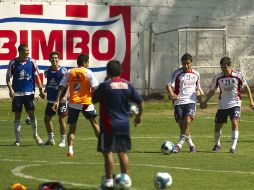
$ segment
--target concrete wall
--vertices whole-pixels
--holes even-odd
[[[90,0],[86,1],[78,0],[49,0],[43,2],[68,2],[98,4],[132,5],[132,24],[131,29],[132,43],[131,50],[132,54],[131,63],[131,81],[141,92],[145,93],[148,83],[148,77],[149,37],[149,26],[152,22],[152,29],[154,33],[182,27],[214,27],[225,26],[227,30],[227,55],[231,57],[234,63],[234,67],[242,71],[250,86],[254,87],[254,50],[253,46],[254,32],[254,5],[253,0],[165,0],[131,0]],[[165,84],[174,69],[178,67],[178,58],[176,52],[169,48],[168,53],[158,55],[152,52],[151,79],[151,86],[152,90],[164,91]],[[25,1],[22,2],[42,2],[37,0]],[[11,1],[3,0],[0,2],[19,2],[21,1]],[[205,75],[205,78],[211,79],[212,75]],[[170,54],[172,54],[171,58],[166,57]],[[216,61],[214,65],[220,64]],[[194,51],[190,49],[189,51]]]

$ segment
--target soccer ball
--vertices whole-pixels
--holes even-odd
[[[154,180],[154,185],[156,189],[167,189],[171,186],[173,181],[171,175],[169,173],[165,172],[159,172],[155,175]]]
[[[161,149],[162,153],[167,154],[169,154],[173,152],[174,148],[174,144],[170,141],[166,141],[161,145]]]
[[[31,120],[29,116],[27,116],[25,120],[25,122],[28,126],[29,125],[31,124]]]
[[[27,190],[27,187],[24,185],[20,183],[14,183],[11,188],[13,190]]]
[[[114,189],[119,190],[126,190],[130,189],[130,188],[132,184],[131,178],[126,174],[122,173],[118,174],[117,174],[114,180]]]
[[[130,114],[133,115],[137,115],[139,112],[139,108],[136,106],[138,105],[132,104],[130,106]]]

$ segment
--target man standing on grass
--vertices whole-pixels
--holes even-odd
[[[20,122],[23,104],[27,113],[30,118],[33,132],[33,137],[38,145],[42,145],[44,143],[38,135],[37,128],[37,120],[34,114],[35,107],[34,103],[35,85],[35,80],[36,78],[39,89],[40,94],[38,95],[42,98],[45,98],[45,94],[44,94],[39,76],[38,68],[35,60],[29,57],[29,49],[27,45],[21,44],[18,48],[19,56],[11,60],[9,64],[6,76],[6,82],[9,90],[9,94],[12,99],[12,111],[15,112],[14,126],[14,130],[16,139],[14,146],[20,146],[20,140],[21,122]],[[13,78],[11,85],[10,78]]]
[[[200,76],[198,72],[192,68],[192,56],[187,53],[182,56],[181,61],[182,63],[182,67],[176,70],[173,74],[171,78],[166,86],[166,90],[168,91],[170,99],[174,100],[173,101],[174,107],[174,111],[175,119],[179,126],[180,130],[180,135],[179,140],[177,144],[174,149],[174,153],[179,153],[185,141],[188,143],[191,153],[196,152],[196,148],[191,138],[190,132],[191,122],[193,121],[196,111],[196,101],[202,102],[202,99],[200,89],[201,89],[200,84]]]
[[[74,153],[73,149],[73,145],[75,136],[77,122],[78,120],[79,114],[81,111],[85,118],[89,120],[94,130],[95,135],[98,137],[99,133],[99,127],[96,120],[96,112],[93,104],[92,103],[92,94],[94,90],[98,85],[98,82],[93,73],[90,69],[86,68],[89,61],[89,56],[85,54],[80,54],[77,60],[78,67],[70,69],[65,75],[61,81],[58,90],[57,98],[55,103],[53,104],[52,108],[54,111],[58,111],[59,102],[61,95],[68,85],[69,91],[69,97],[68,122],[69,126],[68,141],[68,151],[67,156],[72,158]]]
[[[254,110],[254,104],[249,86],[244,78],[241,73],[231,68],[231,61],[229,57],[224,57],[220,60],[220,64],[222,72],[215,75],[215,76],[209,88],[211,88],[207,94],[203,104],[201,104],[201,108],[207,107],[207,103],[211,97],[212,97],[218,87],[220,89],[219,104],[219,108],[217,111],[215,118],[215,125],[214,134],[215,144],[212,150],[214,152],[219,152],[221,148],[221,141],[220,143],[221,135],[221,130],[224,123],[228,123],[227,122],[228,115],[231,120],[232,131],[231,138],[231,146],[229,152],[231,153],[235,153],[237,142],[239,135],[239,127],[241,108],[241,95],[240,90],[246,87],[247,93],[250,103],[250,108]]]
[[[121,70],[121,66],[119,61],[113,60],[108,62],[107,67],[107,76],[105,81],[99,85],[98,89],[94,91],[93,98],[93,103],[100,102],[100,135],[98,145],[98,151],[102,152],[104,157],[105,169],[105,178],[102,183],[101,189],[113,188],[114,184],[113,179],[113,172],[114,164],[113,153],[117,153],[119,158],[120,166],[120,170],[122,174],[128,174],[128,158],[127,151],[131,149],[130,127],[129,122],[129,116],[130,112],[129,107],[129,100],[137,104],[139,108],[139,112],[136,116],[134,121],[136,126],[141,122],[143,107],[143,101],[134,88],[129,82],[121,78],[120,79]]]
[[[57,113],[51,109],[56,100],[58,91],[58,87],[60,83],[60,82],[67,71],[68,70],[64,67],[59,66],[60,53],[54,51],[50,53],[49,58],[50,63],[51,61],[51,65],[46,71],[45,69],[44,75],[47,80],[46,86],[45,90],[47,94],[47,107],[46,105],[44,120],[48,135],[48,138],[44,145],[55,145],[53,129],[52,117]],[[57,111],[58,113],[58,117],[60,128],[61,139],[60,142],[58,146],[61,147],[65,147],[66,135],[66,117],[68,114],[67,98],[68,92],[68,88],[66,88],[60,100],[59,107]]]

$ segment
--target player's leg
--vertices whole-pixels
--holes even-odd
[[[99,136],[100,129],[98,124],[97,121],[96,117],[91,117],[93,118],[89,118],[90,123],[93,128],[95,136],[98,138]]]
[[[45,111],[44,122],[46,127],[48,138],[45,143],[45,145],[55,145],[54,137],[53,128],[52,117],[56,114],[55,111],[52,110],[52,103],[47,103],[47,107],[46,105]]]
[[[29,116],[31,120],[32,131],[33,137],[38,145],[43,145],[44,143],[41,139],[38,134],[37,125],[37,120],[34,113],[35,111],[34,96],[33,94],[31,95],[22,97],[24,98],[24,104],[26,111]]]
[[[66,118],[68,114],[68,111],[67,102],[63,103],[60,103],[58,111],[58,116],[60,128],[61,139],[59,145],[59,147],[65,147],[66,135]]]
[[[118,153],[119,161],[120,163],[120,167],[121,173],[124,173],[128,174],[128,169],[129,161],[128,156],[126,152],[121,151],[121,152]]]
[[[231,142],[230,153],[235,153],[237,143],[239,135],[239,129],[240,115],[241,111],[240,113],[240,107],[237,106],[237,107],[230,108],[230,116],[232,129],[231,138]]]
[[[183,126],[184,133],[186,137],[186,141],[189,146],[191,154],[192,153],[196,152],[196,147],[193,142],[190,134],[191,126],[191,124],[195,116],[196,110],[196,105],[195,103],[191,103],[185,106],[186,116],[184,119]]]
[[[13,145],[14,146],[20,146],[20,139],[21,125],[20,118],[21,120],[22,106],[23,104],[21,98],[17,96],[12,100],[12,112],[16,113],[15,114],[13,125],[14,127],[15,139],[16,139]]]

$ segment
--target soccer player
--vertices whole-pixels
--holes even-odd
[[[62,93],[68,84],[69,90],[69,97],[68,122],[69,126],[68,141],[68,150],[67,157],[73,157],[73,146],[76,128],[76,126],[80,111],[81,111],[85,118],[89,120],[94,130],[95,135],[98,137],[99,133],[99,127],[96,120],[96,112],[93,104],[92,103],[92,93],[94,89],[98,86],[98,82],[91,70],[86,68],[89,61],[89,56],[85,54],[80,54],[77,61],[78,68],[73,68],[68,71],[64,76],[60,83],[58,90],[57,98],[55,103],[53,104],[52,109],[56,111],[59,106],[59,101]]]
[[[218,87],[220,89],[219,102],[219,107],[216,114],[215,119],[215,125],[214,134],[215,144],[212,150],[214,152],[219,152],[221,148],[221,141],[220,143],[221,135],[221,130],[224,123],[228,123],[227,122],[228,115],[230,117],[232,129],[231,140],[231,146],[229,152],[231,153],[235,153],[237,143],[239,135],[239,126],[241,107],[241,97],[240,90],[246,87],[248,96],[250,103],[250,108],[254,110],[254,104],[249,86],[244,78],[241,73],[231,68],[231,61],[229,57],[223,57],[220,61],[221,70],[222,72],[215,75],[214,79],[209,87],[209,92],[208,92],[201,108],[207,107],[207,103],[211,97],[212,97]]]
[[[20,140],[21,122],[20,122],[23,104],[27,113],[31,120],[31,124],[33,132],[33,137],[38,145],[42,145],[44,143],[38,135],[37,128],[37,120],[34,113],[35,107],[34,101],[35,87],[35,80],[36,78],[39,89],[39,95],[41,98],[45,98],[45,95],[42,89],[42,85],[40,79],[38,75],[39,71],[35,60],[29,57],[29,49],[27,45],[21,44],[18,48],[19,56],[11,60],[9,64],[6,76],[6,81],[9,91],[9,95],[12,99],[12,110],[15,114],[14,125],[14,129],[16,140],[14,144],[16,146],[20,146]],[[12,77],[12,83],[9,81]]]
[[[59,66],[60,57],[60,53],[54,51],[50,53],[49,60],[51,62],[51,66],[46,70],[45,71],[44,75],[47,80],[46,86],[45,90],[47,94],[47,107],[46,105],[44,120],[48,135],[48,138],[44,145],[55,145],[53,129],[52,118],[56,113],[56,112],[52,110],[52,107],[56,100],[58,91],[58,87],[60,83],[60,82],[67,71],[68,70],[64,67]],[[59,106],[57,111],[58,113],[58,117],[59,121],[61,138],[60,142],[58,146],[61,147],[65,147],[66,135],[66,117],[68,114],[67,99],[68,91],[67,93],[68,89],[67,87],[66,89],[63,93],[61,98],[60,96],[60,101]]]
[[[190,132],[191,126],[191,122],[193,121],[196,111],[196,101],[202,102],[202,99],[200,89],[201,89],[200,84],[200,76],[198,72],[192,68],[192,56],[187,53],[182,56],[181,60],[182,64],[182,67],[173,72],[172,78],[168,82],[165,89],[169,92],[169,96],[173,101],[174,107],[174,111],[175,119],[179,126],[180,130],[180,135],[179,140],[177,144],[174,149],[174,153],[179,153],[185,141],[188,143],[191,153],[196,152],[196,148],[191,138]]]
[[[120,167],[121,173],[128,174],[128,158],[127,151],[131,149],[130,127],[129,122],[129,116],[130,112],[129,107],[129,100],[137,104],[139,108],[139,112],[136,116],[134,121],[135,125],[140,124],[142,117],[143,105],[143,101],[134,88],[129,82],[121,78],[120,77],[121,71],[121,67],[120,62],[115,60],[110,60],[107,65],[107,77],[105,81],[99,85],[98,89],[96,89],[93,95],[93,103],[100,102],[100,135],[98,145],[98,151],[102,152],[104,157],[105,169],[105,178],[100,188],[112,188],[114,184],[113,183],[113,172],[114,164],[113,153],[117,153],[120,161]]]

